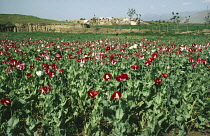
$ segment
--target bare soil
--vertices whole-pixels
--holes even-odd
[[[204,132],[194,131],[189,131],[187,135],[185,136],[210,136],[210,128],[203,131]],[[161,136],[178,136],[179,131],[176,129],[173,130],[168,133],[165,133]]]

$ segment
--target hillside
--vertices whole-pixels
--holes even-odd
[[[191,16],[190,17],[189,23],[194,24],[204,24],[205,22],[204,18],[208,15],[206,14],[210,11],[206,12],[208,11],[188,11],[184,12],[178,12],[180,17],[180,23],[184,23],[186,21],[186,17],[187,17]],[[153,20],[154,21],[161,20],[170,21],[168,22],[172,21],[169,19],[173,17],[172,13],[159,14],[157,13],[155,14],[146,14],[142,16],[142,19],[145,21],[149,21]]]
[[[200,12],[190,15],[189,23],[194,24],[198,23],[202,24],[205,23],[204,17],[205,18],[208,14],[208,12],[207,11],[203,11],[201,12]],[[186,20],[186,18],[185,17],[181,17],[180,19],[180,23],[184,23]]]
[[[88,27],[84,24],[76,23],[72,22],[56,21],[57,20],[44,19],[33,16],[24,15],[14,14],[0,14],[0,32],[34,32],[38,31],[43,32],[56,32],[71,31],[71,29],[78,28],[83,28]]]
[[[38,22],[36,23],[41,22],[39,23],[43,22],[41,23],[46,22],[61,22],[61,21],[46,19],[39,18],[34,16],[27,15],[13,14],[0,14],[0,22],[12,22],[10,23],[17,22]]]

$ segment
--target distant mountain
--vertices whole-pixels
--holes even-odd
[[[203,11],[201,12],[200,12],[190,15],[189,19],[189,23],[205,23],[206,22],[204,18],[208,15],[208,12],[207,11]],[[180,19],[180,23],[184,23],[186,20],[186,18],[185,17],[181,17]]]
[[[180,19],[180,23],[184,23],[186,21],[186,17],[189,17],[190,15],[189,23],[205,23],[205,20],[204,19],[208,12],[206,11],[187,11],[185,12],[179,12]],[[144,21],[150,21],[154,20],[153,21],[161,20],[168,21],[172,21],[169,19],[173,17],[172,13],[167,13],[165,14],[148,14],[142,15],[143,22]]]
[[[172,13],[166,13],[164,14],[144,14],[142,15],[142,19],[145,21],[151,21],[154,20],[152,21],[164,20],[166,21],[171,20],[169,19],[173,17]],[[179,16],[182,17],[188,16],[194,14],[198,12],[199,11],[188,11],[184,12],[179,12]]]

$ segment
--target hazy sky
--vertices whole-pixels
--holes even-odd
[[[205,10],[210,9],[210,0],[0,0],[0,14],[20,14],[38,16],[36,17],[58,20],[77,20],[81,18],[85,18],[88,19],[92,18],[95,14],[96,17],[127,17],[128,8],[134,8],[138,14],[142,14],[142,19],[144,15],[151,14],[159,14],[175,12],[194,11],[198,11]]]

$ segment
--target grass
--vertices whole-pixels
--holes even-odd
[[[157,31],[174,31],[172,32],[176,31],[183,32],[187,31],[187,24],[179,24],[178,27],[172,23],[157,23],[153,21],[149,21],[146,23],[150,23],[148,24],[132,25],[131,28],[134,29],[147,29]],[[208,29],[207,28],[206,24],[188,24],[188,31],[193,31],[198,30],[200,31],[204,29]],[[130,29],[130,25],[98,25],[98,27],[108,28],[119,29]],[[97,26],[93,26],[91,27],[95,27]]]
[[[39,18],[34,16],[28,15],[12,14],[0,14],[0,23],[1,21],[4,22],[34,22],[39,23],[54,22],[61,22],[61,23],[65,21],[60,21],[48,19]]]
[[[156,34],[144,35],[137,33],[128,33],[116,35],[114,34],[104,34],[84,33],[76,33],[78,34],[70,33],[59,33],[39,32],[20,32],[16,33],[10,32],[1,32],[0,35],[0,40],[5,40],[7,39],[17,41],[27,40],[31,37],[34,39],[32,40],[37,40],[42,39],[52,41],[56,41],[60,40],[71,41],[73,40],[81,42],[86,41],[90,41],[98,39],[104,39],[111,38],[109,39],[116,38],[125,38],[125,37],[129,39],[134,38],[145,38],[150,40],[154,40],[158,39],[163,40],[168,40],[173,41],[179,44],[186,44],[187,41],[182,39],[187,39],[194,43],[202,41],[204,42],[208,42],[210,41],[210,37],[209,36],[201,35],[195,35],[197,36],[191,35],[173,35],[161,36]]]

